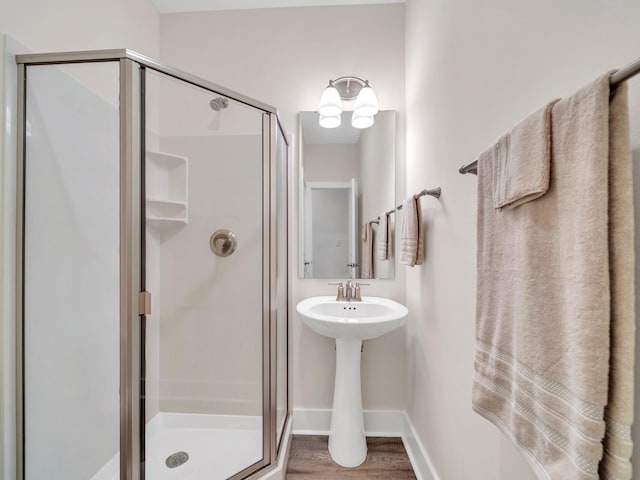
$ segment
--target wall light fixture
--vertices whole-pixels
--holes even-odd
[[[328,85],[323,92],[321,96],[318,110],[320,115],[319,124],[325,128],[334,128],[339,126],[341,122],[340,117],[342,110],[342,101],[351,101],[355,100],[354,110],[352,116],[352,126],[356,128],[367,128],[374,124],[374,117],[378,112],[378,102],[374,91],[369,85],[368,80],[364,80],[358,77],[350,76],[343,76],[334,80],[330,80]]]

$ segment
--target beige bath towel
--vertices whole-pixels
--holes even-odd
[[[371,222],[366,222],[362,228],[362,237],[361,262],[361,270],[360,274],[361,278],[374,278],[374,258],[373,254],[374,248],[374,231]]]
[[[494,423],[520,448],[539,478],[552,480],[631,479],[631,430],[633,407],[634,299],[631,171],[626,86],[619,86],[609,101],[609,74],[553,106],[551,176],[547,194],[512,209],[494,209],[492,176],[496,154],[494,147],[481,155],[478,166],[478,279],[475,371],[473,391],[473,409]]]
[[[399,263],[413,267],[415,265],[421,265],[424,260],[424,235],[421,214],[421,209],[420,200],[413,197],[408,198],[403,202],[401,211],[402,213],[402,227],[400,239],[400,248]]]
[[[526,118],[499,139],[495,146],[493,166],[493,195],[495,208],[512,208],[541,196],[548,190],[550,174],[551,144],[551,109],[557,98],[538,111]]]
[[[385,211],[380,214],[379,218],[379,222],[377,234],[377,259],[383,261],[388,260],[389,256],[389,214]]]

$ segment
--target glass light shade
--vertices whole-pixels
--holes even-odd
[[[358,116],[364,117],[368,116],[372,116],[378,113],[378,103],[377,98],[373,89],[366,84],[361,90],[358,95],[355,103],[354,112],[358,112]]]
[[[331,85],[330,84],[323,92],[321,96],[318,110],[319,110],[320,115],[327,117],[332,117],[339,116],[342,111],[342,102],[339,94],[336,88]]]
[[[373,115],[359,115],[357,111],[353,111],[351,123],[354,128],[363,129],[371,127],[374,123],[374,119]]]
[[[320,115],[319,119],[319,123],[321,127],[328,128],[335,128],[341,125],[341,116],[339,113],[338,115],[332,116],[328,116]]]
[[[358,112],[354,110],[353,115],[351,115],[351,126],[354,128],[369,128],[373,123],[373,115],[358,115]]]

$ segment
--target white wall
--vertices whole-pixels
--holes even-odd
[[[359,179],[358,164],[358,152],[356,144],[305,144],[304,175],[306,181],[316,181],[340,182],[349,181],[353,178]]]
[[[262,403],[262,143],[261,135],[255,134],[242,136],[176,137],[162,136],[160,143],[162,151],[187,157],[189,164],[189,224],[163,234],[160,250],[160,392],[160,411],[244,415],[262,415]],[[228,257],[218,257],[210,250],[209,239],[215,231],[224,227],[235,233],[238,243],[236,251]],[[248,132],[260,131],[261,115],[255,111],[254,123],[246,127]]]
[[[568,95],[610,68],[621,67],[640,56],[640,4],[634,0],[617,1],[615,7],[603,1],[540,1],[532,2],[453,0],[448,1],[406,0],[407,191],[421,188],[425,183],[442,185],[443,193],[440,203],[423,202],[423,217],[427,225],[427,263],[407,273],[407,303],[409,308],[407,401],[409,414],[442,480],[527,480],[535,478],[523,459],[493,425],[472,412],[470,396],[473,365],[475,301],[475,244],[476,176],[457,174],[458,166],[471,161],[507,129],[554,97]]]
[[[79,0],[62,0],[55,2],[40,0],[6,0],[0,3],[0,34],[7,34],[18,42],[7,41],[1,36],[0,46],[9,47],[8,52],[15,53],[28,51],[41,52],[117,48],[129,48],[153,57],[159,56],[159,15],[150,0],[117,0],[98,3]],[[15,79],[15,63],[9,54],[0,64],[0,116],[3,126],[0,138],[0,152],[3,158],[0,184],[2,203],[2,229],[1,233],[3,257],[2,264],[3,276],[0,301],[2,308],[2,326],[0,333],[3,367],[0,371],[2,413],[0,420],[3,447],[0,451],[0,478],[15,478],[14,451],[14,391],[12,374],[13,354],[11,350],[14,336],[13,323],[13,275],[11,271],[14,258],[11,241],[15,236],[12,204],[15,181],[12,167],[15,157],[15,142],[6,142],[5,134],[10,138],[15,134],[15,103],[11,100],[16,90],[5,81],[5,75]]]
[[[36,52],[69,51],[93,49],[129,48],[154,57],[158,57],[158,12],[150,0],[117,0],[101,3],[93,3],[80,0],[64,0],[57,2],[50,2],[46,0],[5,0],[0,5],[0,31],[15,38],[28,48]]]
[[[316,110],[319,97],[328,80],[344,75],[354,75],[369,79],[377,94],[381,109],[402,111],[404,106],[404,5],[292,8],[232,11],[191,14],[161,15],[161,41],[162,61],[269,104],[276,106],[286,131],[297,132],[297,112]],[[301,324],[295,312],[291,312],[292,329],[293,407],[326,408],[331,406],[333,390],[335,355],[333,342],[312,332]],[[404,334],[401,330],[366,343],[363,356],[363,400],[365,408],[388,409],[404,409]],[[397,269],[395,280],[377,280],[363,290],[363,295],[381,295],[404,301],[404,270]],[[303,298],[314,295],[333,294],[335,287],[327,286],[327,280],[301,280],[294,274],[291,292],[293,306]],[[296,242],[290,249],[290,267],[296,268],[298,251]],[[402,198],[404,191],[397,191],[397,198]],[[295,222],[289,226],[297,232]],[[298,180],[296,170],[294,186]]]

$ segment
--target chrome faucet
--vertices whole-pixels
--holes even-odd
[[[338,285],[338,289],[336,299],[336,301],[352,301],[357,302],[362,301],[360,285],[370,285],[357,283],[354,284],[351,280],[347,280],[345,288],[343,286],[343,282],[335,283],[329,283],[329,285]]]
[[[350,302],[353,298],[353,284],[350,279],[346,281],[345,296],[345,300]]]

